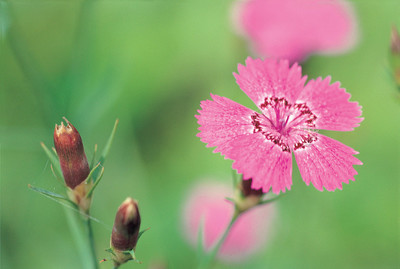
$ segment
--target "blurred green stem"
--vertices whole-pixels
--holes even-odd
[[[82,224],[81,218],[78,213],[74,211],[69,208],[64,208],[67,220],[79,254],[80,255],[83,268],[95,268],[92,264],[91,254],[88,247],[85,234],[84,231],[83,222]]]
[[[94,249],[93,234],[90,221],[90,217],[85,220],[87,229],[87,236],[85,233],[85,228],[82,222],[82,216],[77,212],[68,208],[64,207],[65,212],[68,223],[73,237],[77,247],[78,252],[81,258],[82,264],[82,268],[87,268],[98,269],[98,263],[95,254]],[[89,241],[85,239],[89,236]]]
[[[199,269],[203,269],[210,268],[223,243],[224,243],[233,225],[239,217],[243,212],[239,212],[235,207],[235,211],[228,226],[227,227],[223,235],[208,256],[207,256],[202,260],[201,260],[199,265],[198,267]]]
[[[91,255],[93,262],[94,266],[93,268],[97,269],[98,267],[98,262],[96,256],[95,246],[94,241],[93,231],[90,217],[88,217],[85,219],[86,229],[87,227],[87,232],[90,248]]]

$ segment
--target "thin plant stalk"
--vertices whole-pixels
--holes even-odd
[[[198,269],[205,269],[210,268],[217,254],[219,253],[220,249],[225,241],[234,224],[241,215],[249,210],[250,209],[240,210],[239,209],[237,205],[235,205],[235,210],[233,214],[229,224],[224,232],[222,236],[217,243],[210,253],[210,254],[204,257],[199,263]],[[266,200],[261,201],[256,205],[253,207],[264,205],[272,202],[278,199],[284,195],[280,195]]]
[[[83,268],[87,268],[96,269],[98,268],[96,257],[94,257],[90,247],[88,246],[89,242],[86,240],[87,236],[85,234],[84,230],[84,226],[82,222],[82,218],[79,213],[74,211],[69,208],[64,208],[68,224],[77,247],[78,252],[81,258]]]
[[[225,241],[234,224],[243,212],[239,212],[236,208],[234,213],[235,214],[233,214],[229,224],[224,232],[222,236],[217,243],[208,256],[205,257],[200,263],[198,269],[203,269],[210,268],[210,267],[215,259],[216,256],[220,250],[221,247]]]
[[[98,263],[96,255],[94,239],[93,230],[90,217],[86,217],[85,222],[87,230],[88,242],[90,246],[91,259],[92,259],[94,266],[93,268],[98,269]]]

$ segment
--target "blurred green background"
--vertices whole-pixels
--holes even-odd
[[[81,262],[67,224],[62,206],[28,189],[28,183],[64,194],[63,187],[52,177],[48,160],[38,143],[52,144],[54,126],[65,115],[81,133],[87,154],[91,156],[96,142],[102,150],[116,118],[120,119],[117,135],[105,166],[105,175],[94,196],[92,214],[101,223],[94,223],[98,259],[108,258],[107,247],[116,209],[128,195],[139,200],[143,227],[152,227],[139,242],[136,256],[145,263],[141,265],[130,263],[121,268],[149,268],[156,263],[165,263],[170,268],[194,268],[196,252],[188,246],[181,232],[181,211],[186,190],[205,175],[225,179],[231,176],[231,162],[212,152],[196,136],[198,126],[194,117],[201,101],[208,98],[210,92],[230,98],[249,107],[255,107],[236,84],[232,74],[249,54],[246,42],[234,32],[230,17],[232,1],[156,1],[135,0],[129,1],[0,1],[1,44],[0,66],[1,118],[0,124],[1,190],[1,268],[81,268]],[[395,87],[388,72],[388,58],[391,24],[400,25],[400,5],[398,1],[370,1],[361,0],[353,2],[359,21],[360,41],[357,47],[347,54],[338,56],[312,56],[304,65],[303,72],[311,78],[330,75],[352,94],[352,100],[361,102],[365,119],[359,128],[350,133],[328,132],[324,133],[358,150],[364,165],[357,167],[356,181],[344,186],[343,191],[321,192],[304,184],[295,165],[292,190],[276,203],[279,215],[267,248],[244,264],[231,265],[217,264],[217,268],[399,268],[399,204],[399,141],[400,105]],[[111,263],[101,263],[101,268],[111,268]]]

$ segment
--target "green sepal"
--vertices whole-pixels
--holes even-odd
[[[138,237],[137,241],[138,240],[139,240],[143,233],[151,229],[149,228],[147,228],[139,232]]]
[[[257,205],[257,206],[260,205],[264,205],[272,202],[284,196],[286,194],[281,194],[279,195],[278,195],[272,198],[260,201]]]
[[[100,173],[99,177],[93,185],[91,189],[87,192],[86,197],[86,198],[90,198],[93,193],[94,190],[97,186],[101,180],[102,177],[104,173],[104,167],[102,167]],[[92,171],[96,170],[96,169],[100,164],[100,163],[92,170]]]
[[[89,183],[89,179],[93,176],[93,174],[95,171],[100,165],[100,163],[99,163],[92,169],[91,170],[87,177],[84,181],[84,182]]]
[[[31,186],[33,185],[28,184],[28,188],[39,193],[40,194],[46,197],[53,198],[57,200],[63,201],[67,202],[72,205],[75,206],[75,205],[72,201],[65,197],[61,195],[47,190],[42,188]]]
[[[56,173],[58,174],[59,178],[63,178],[60,165],[59,162],[59,160],[56,154],[49,150],[43,142],[41,142],[41,145],[43,149],[48,157]]]
[[[115,122],[113,129],[109,138],[104,148],[99,160],[100,166],[103,166],[107,156],[109,152],[114,138],[119,121],[118,118]],[[99,179],[100,175],[99,174],[101,173],[100,169],[96,169],[94,173],[93,174],[93,182],[95,182]]]
[[[234,204],[235,204],[235,200],[234,199],[229,197],[225,197],[225,200]]]
[[[135,253],[133,249],[131,250],[123,251],[122,253],[126,255],[130,255],[132,257],[131,261],[132,260],[139,264],[142,264],[142,262],[138,260],[137,259],[135,255]]]
[[[57,173],[56,173],[52,164],[51,163],[50,168],[51,170],[53,175],[60,183],[62,185],[65,187],[66,187],[65,183],[63,179],[64,178],[60,178]]]
[[[106,249],[105,250],[105,251],[111,253],[113,255],[115,255],[115,253],[113,249],[112,248],[108,248]]]
[[[95,162],[96,155],[98,146],[99,145],[95,144],[94,149],[94,150],[92,158],[90,165],[90,168],[93,169]]]

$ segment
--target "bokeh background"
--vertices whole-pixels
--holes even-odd
[[[116,118],[120,119],[119,127],[105,167],[105,175],[94,196],[92,214],[101,223],[93,223],[99,260],[109,255],[102,250],[108,247],[112,224],[119,204],[129,195],[139,200],[143,227],[151,227],[138,244],[137,255],[144,263],[140,266],[130,262],[122,268],[150,268],[156,264],[166,264],[170,268],[195,268],[196,252],[187,243],[182,233],[181,211],[188,188],[206,176],[226,181],[231,177],[231,162],[212,152],[196,136],[198,126],[194,117],[201,101],[208,98],[210,92],[230,98],[249,107],[255,107],[236,84],[232,74],[250,53],[246,42],[234,32],[231,20],[232,1],[157,1],[134,0],[128,1],[0,1],[0,77],[1,109],[0,120],[1,268],[81,268],[81,263],[61,205],[28,189],[28,184],[63,193],[63,187],[52,176],[48,160],[40,146],[41,141],[51,147],[54,127],[64,115],[75,125],[82,135],[87,155],[91,156],[96,142],[101,150],[107,139]],[[331,75],[334,81],[339,81],[363,107],[364,122],[353,132],[323,132],[357,150],[364,165],[357,168],[356,181],[344,186],[343,191],[321,192],[303,183],[295,164],[292,190],[276,203],[278,215],[268,246],[246,263],[229,265],[218,262],[217,268],[399,268],[399,204],[399,141],[400,105],[395,87],[388,70],[390,31],[392,24],[400,26],[400,3],[396,0],[379,1],[360,0],[352,2],[358,18],[360,38],[358,46],[349,53],[338,56],[311,56],[302,68],[310,78]],[[103,263],[100,268],[110,268],[112,263]]]

